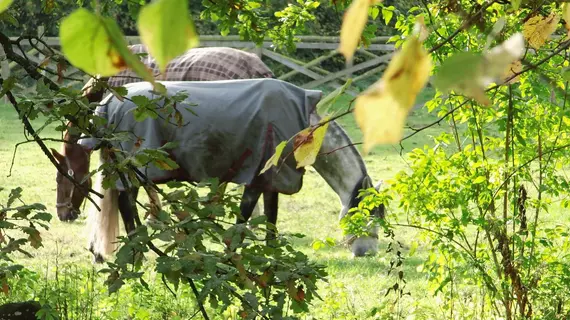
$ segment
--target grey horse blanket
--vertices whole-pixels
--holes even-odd
[[[306,90],[286,82],[274,79],[247,79],[204,82],[184,82],[166,81],[161,83],[165,85],[170,96],[184,90],[188,97],[183,103],[176,106],[183,116],[182,127],[160,116],[156,119],[148,118],[141,122],[134,121],[133,111],[138,107],[129,99],[141,95],[152,99],[156,97],[149,82],[132,83],[125,86],[128,90],[128,98],[122,102],[110,94],[97,109],[95,113],[107,120],[107,126],[117,132],[135,133],[130,140],[113,145],[126,152],[139,152],[144,149],[156,149],[168,142],[178,142],[178,147],[169,151],[171,157],[181,167],[177,170],[163,170],[151,164],[140,169],[153,181],[158,183],[173,179],[187,181],[199,181],[217,176],[220,180],[253,186],[266,191],[274,191],[285,194],[297,193],[302,185],[303,169],[296,169],[296,163],[292,153],[292,141],[285,149],[283,155],[289,155],[278,168],[274,167],[259,179],[258,172],[273,153],[277,144],[290,138],[310,125],[310,117],[322,95],[320,91]],[[94,139],[82,139],[82,144],[90,148],[98,141]],[[117,180],[117,189],[124,190],[122,183]],[[161,101],[156,108],[163,106]]]

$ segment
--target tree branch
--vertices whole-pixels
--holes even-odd
[[[65,172],[61,167],[57,161],[53,156],[45,144],[35,131],[33,127],[29,121],[26,116],[22,116],[22,121],[26,130],[30,133],[41,149],[48,158],[56,168],[61,174],[72,182],[86,197],[90,201],[100,210],[100,209],[96,203],[89,195],[90,192],[102,198],[103,198],[103,195],[96,191],[90,188],[84,186],[79,182]],[[18,114],[21,115],[17,102],[13,94],[8,90],[6,94],[10,102]],[[4,79],[0,77],[0,86],[2,86],[4,82]]]
[[[447,38],[445,39],[440,43],[436,45],[429,50],[429,53],[432,53],[438,50],[446,44],[451,42],[455,37],[470,26],[471,26],[471,22],[473,21],[474,17],[476,17],[496,2],[498,0],[494,0],[490,1],[481,7],[478,11],[473,14],[471,14],[469,19],[462,24],[458,29]]]

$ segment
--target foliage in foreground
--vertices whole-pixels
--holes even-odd
[[[556,319],[568,317],[570,310],[568,302],[570,266],[567,253],[570,248],[568,227],[561,221],[549,221],[549,215],[559,200],[566,209],[569,183],[565,170],[568,164],[570,141],[567,134],[570,124],[567,103],[568,78],[564,75],[569,64],[567,49],[570,45],[565,28],[561,28],[560,15],[567,20],[567,7],[554,4],[481,2],[454,1],[442,3],[425,3],[424,7],[413,8],[414,15],[419,15],[430,31],[426,42],[436,63],[434,84],[438,90],[434,99],[424,106],[431,112],[437,112],[440,120],[421,128],[412,128],[412,136],[433,125],[445,122],[449,123],[449,130],[434,138],[434,145],[415,149],[408,154],[410,168],[395,175],[380,198],[392,197],[398,201],[390,220],[395,232],[405,227],[420,230],[422,237],[410,243],[412,248],[425,244],[430,253],[420,270],[428,276],[432,293],[441,298],[443,309],[448,317],[523,319],[529,318]],[[505,66],[499,77],[491,77],[498,60],[491,60],[490,47],[504,43],[504,50],[513,50],[505,40],[520,31],[529,46],[519,60]],[[399,16],[397,26],[404,35],[410,34],[412,27],[408,17]],[[557,30],[558,39],[548,39]],[[457,48],[468,48],[469,52],[463,52]]]
[[[495,318],[559,318],[567,316],[570,310],[567,299],[569,279],[567,228],[561,224],[549,225],[544,220],[556,201],[566,196],[569,183],[564,171],[567,166],[570,122],[566,105],[568,80],[568,7],[555,2],[517,1],[465,1],[423,2],[405,14],[388,10],[368,0],[342,1],[351,13],[346,20],[357,22],[365,40],[370,37],[365,28],[368,17],[381,14],[387,22],[395,18],[395,27],[401,32],[390,40],[405,47],[393,62],[386,77],[361,96],[367,98],[365,118],[402,122],[429,73],[435,74],[433,84],[438,90],[435,98],[425,106],[442,118],[425,128],[412,128],[415,135],[429,126],[447,122],[451,130],[434,139],[435,146],[416,149],[409,154],[410,167],[393,178],[385,192],[373,195],[353,215],[341,223],[351,233],[367,225],[368,205],[397,199],[400,204],[385,227],[388,234],[403,227],[422,230],[421,242],[429,247],[430,254],[422,267],[432,285],[432,293],[441,297],[448,316]],[[138,228],[136,236],[126,241],[115,262],[109,265],[109,283],[114,290],[130,279],[140,279],[141,252],[148,251],[148,240],[171,240],[163,253],[172,255],[159,258],[159,270],[172,284],[200,282],[199,300],[208,296],[211,304],[229,306],[228,297],[232,296],[241,302],[244,315],[252,317],[257,312],[268,315],[284,306],[282,297],[296,300],[310,296],[307,291],[322,274],[318,268],[300,269],[281,277],[274,271],[274,283],[282,293],[275,302],[260,288],[267,266],[289,268],[299,262],[309,267],[306,258],[285,247],[277,250],[244,243],[244,239],[255,239],[255,234],[241,227],[220,228],[225,211],[209,203],[205,205],[186,188],[165,195],[172,207],[156,226]],[[302,1],[279,12],[280,26],[265,25],[255,12],[257,2],[250,1],[240,6],[214,5],[207,16],[225,25],[239,20],[241,35],[260,41],[266,31],[280,44],[292,44],[292,34],[302,29],[303,23],[312,19],[311,11],[319,2]],[[106,32],[93,34],[107,46],[86,58],[71,36],[65,39],[64,53],[71,62],[91,72],[112,74],[126,66],[139,70],[142,77],[148,77],[135,58],[124,50],[124,41],[114,22],[93,14],[89,17],[90,31],[102,29]],[[53,93],[44,91],[41,96],[24,100],[22,115],[42,111],[54,121],[65,117],[69,120],[90,110],[76,95],[48,82],[56,97],[66,99],[60,106],[52,109]],[[164,66],[170,58],[193,44],[182,42],[167,47],[164,37],[153,38],[150,23],[165,28],[158,15],[142,15],[141,38],[152,39],[152,54],[161,57],[159,63]],[[183,219],[171,221],[169,214],[188,209],[199,222],[200,228]],[[405,274],[397,272],[398,281],[387,293],[395,292],[399,300],[404,294]],[[345,39],[353,44],[342,52],[349,58],[361,40],[358,33]],[[169,31],[193,35],[191,22],[186,22]],[[206,259],[217,263],[213,269],[199,269]],[[362,130],[368,131],[375,123],[361,122]],[[188,233],[207,229],[209,241],[201,234]],[[185,204],[179,197],[180,193],[193,201]],[[459,304],[465,295],[470,297],[469,303]],[[6,94],[14,86],[4,85],[3,89]],[[110,168],[128,176],[123,168]],[[398,309],[397,317],[406,315],[403,309]],[[281,259],[283,265],[277,266],[274,259]],[[30,69],[29,76],[41,78]],[[165,4],[163,0],[154,3],[156,7]],[[402,266],[402,258],[395,265]]]

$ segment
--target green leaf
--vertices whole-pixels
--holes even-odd
[[[173,142],[168,142],[161,147],[160,149],[173,149],[179,146],[179,143],[175,141],[171,141]]]
[[[147,118],[151,116],[151,112],[144,108],[136,108],[133,113],[133,114],[135,121],[139,122],[143,122]]]
[[[98,74],[104,77],[113,76],[128,66],[146,81],[154,83],[154,79],[151,73],[133,53],[128,49],[127,44],[117,24],[114,20],[96,15],[82,8],[76,10],[62,21],[59,34],[60,38],[62,51],[69,61],[76,67],[92,75]]]
[[[570,68],[564,68],[561,75],[564,80],[569,81],[570,81]]]
[[[488,179],[484,176],[480,176],[476,178],[473,182],[473,184],[479,184],[486,181]]]
[[[19,22],[14,15],[13,15],[6,11],[5,11],[1,13],[0,14],[0,21],[5,21],[9,23],[15,27],[18,28],[20,27],[20,23]]]
[[[50,213],[46,212],[38,212],[31,218],[34,220],[40,220],[48,222],[51,220],[52,216]]]
[[[369,14],[372,18],[374,20],[377,18],[380,12],[379,8],[377,7],[371,7],[369,10]]]
[[[128,44],[125,39],[123,34],[115,21],[109,18],[104,18],[107,27],[106,30],[115,48],[128,66],[139,76],[144,80],[152,83],[157,90],[153,75],[148,67],[147,67],[141,62],[140,58],[131,52],[128,47]]]
[[[256,9],[261,7],[261,3],[252,1],[248,1],[248,5],[249,9]]]
[[[261,216],[256,217],[250,220],[249,224],[255,226],[266,222],[267,217],[265,215],[261,215]]]
[[[410,257],[414,255],[416,251],[418,246],[418,242],[416,241],[412,241],[410,249],[409,254]]]
[[[7,206],[9,207],[13,204],[15,200],[21,197],[22,193],[22,189],[21,187],[17,187],[17,188],[12,189],[10,193],[9,198],[7,202]]]
[[[453,277],[449,276],[443,280],[437,289],[436,289],[434,294],[436,294],[442,290],[452,279],[452,278]]]
[[[150,104],[150,100],[148,97],[140,95],[135,96],[131,97],[132,102],[139,107],[144,107]]]
[[[13,0],[0,0],[0,13],[6,10],[12,4]]]
[[[318,1],[308,1],[306,4],[306,8],[311,9],[315,9],[319,7],[320,6],[320,2]]]
[[[315,240],[312,245],[313,250],[315,250],[316,251],[321,249],[325,247],[325,243],[323,241],[319,240]]]
[[[198,45],[199,40],[190,17],[187,0],[158,0],[141,8],[137,25],[142,42],[147,46],[149,52],[156,60],[161,72],[164,72],[168,63],[174,58],[184,53],[185,51]]]
[[[263,173],[271,168],[271,166],[277,166],[282,153],[284,149],[287,144],[287,141],[283,141],[276,147],[275,152],[266,163],[264,167],[259,174],[263,174]]]
[[[382,15],[384,19],[385,24],[388,25],[391,20],[393,16],[393,11],[391,10],[385,9],[387,8],[382,8]]]

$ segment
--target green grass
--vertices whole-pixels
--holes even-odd
[[[326,248],[315,252],[311,246],[313,240],[331,237],[341,243],[342,235],[338,223],[340,204],[336,195],[312,169],[307,171],[303,189],[297,195],[280,197],[280,215],[278,219],[278,227],[282,233],[305,233],[305,238],[293,240],[294,246],[309,255],[313,260],[326,265],[330,275],[328,283],[321,283],[321,294],[325,301],[317,301],[312,309],[316,319],[335,319],[339,318],[366,319],[371,309],[392,302],[384,297],[385,291],[394,281],[387,273],[389,262],[381,249],[376,257],[353,259],[349,251],[343,247]],[[49,231],[43,233],[44,246],[38,250],[32,250],[34,258],[19,257],[19,261],[32,270],[53,278],[54,266],[65,269],[71,266],[80,269],[63,274],[65,279],[74,279],[74,272],[86,274],[92,269],[91,257],[86,247],[85,216],[72,224],[59,222],[55,214],[55,170],[36,144],[32,143],[21,145],[16,154],[14,167],[10,176],[8,175],[15,144],[25,140],[21,123],[11,106],[0,104],[0,186],[6,190],[18,186],[24,188],[24,199],[29,202],[40,202],[45,204],[54,217]],[[94,279],[94,298],[102,314],[114,318],[107,310],[119,310],[118,314],[123,316],[142,309],[158,318],[158,314],[180,315],[193,310],[193,305],[188,293],[176,299],[170,298],[158,279],[150,284],[155,294],[164,296],[150,299],[135,286],[128,286],[117,295],[106,297],[103,286],[103,277]],[[400,154],[400,147],[395,145],[377,147],[364,158],[370,174],[374,180],[389,179],[398,171],[407,168],[406,161]],[[406,298],[402,307],[433,309],[432,299],[426,296],[426,279],[415,271],[421,263],[423,255],[420,248],[416,256],[406,261],[405,271],[412,297]],[[435,127],[426,130],[404,143],[405,152],[431,143],[431,138],[447,127]],[[353,118],[350,114],[339,121],[354,141],[362,141],[362,135]],[[419,107],[411,113],[409,122],[415,126],[421,126],[431,122],[436,118]],[[398,230],[397,239],[407,246],[416,234],[409,230]],[[29,284],[30,289],[18,288],[13,293],[30,298],[40,296],[40,292],[33,292]],[[352,97],[344,96],[336,103],[335,108],[346,108]],[[59,138],[51,125],[44,131],[43,136]],[[422,94],[420,101],[429,99],[432,92],[428,90]],[[59,150],[59,143],[47,142],[48,146]],[[381,247],[387,246],[387,240],[381,237]],[[0,195],[2,201],[8,194],[4,190]],[[79,283],[70,288],[83,288],[84,284]],[[35,120],[34,126],[38,128],[42,121]],[[16,296],[7,296],[4,300],[11,300]],[[166,310],[158,313],[159,307]],[[141,314],[136,318],[146,318]]]

